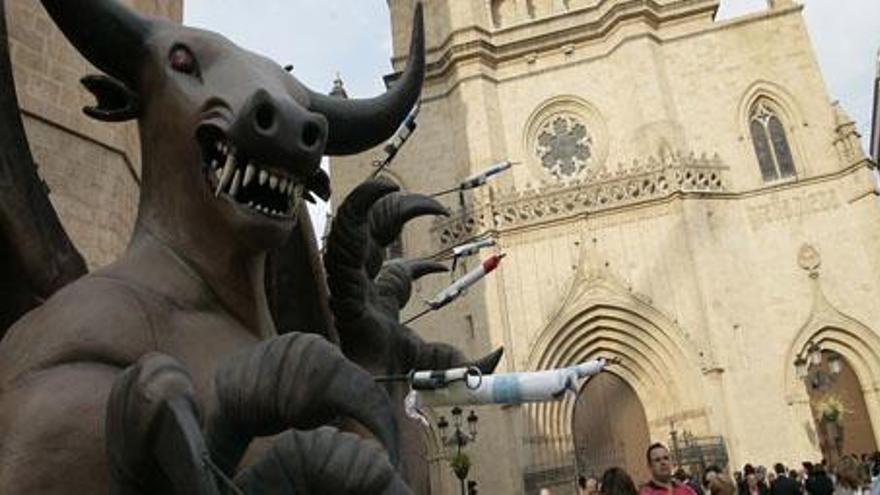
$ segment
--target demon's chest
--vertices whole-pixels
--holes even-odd
[[[177,309],[164,315],[162,328],[153,328],[156,339],[155,351],[171,356],[181,362],[191,374],[197,396],[204,405],[210,403],[209,397],[213,389],[214,378],[217,371],[222,365],[238,353],[250,348],[260,340],[226,312],[184,309]]]

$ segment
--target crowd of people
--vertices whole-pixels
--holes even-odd
[[[842,457],[832,470],[824,462],[814,464],[806,461],[799,467],[787,467],[780,463],[775,464],[771,471],[765,467],[748,464],[731,476],[718,466],[709,466],[703,472],[687,473],[681,468],[674,470],[670,452],[662,443],[654,443],[646,450],[646,461],[652,477],[639,487],[624,469],[617,467],[607,469],[601,477],[580,476],[577,481],[579,495],[880,495],[880,452],[858,457],[853,455]],[[550,495],[549,490],[543,490],[541,495]]]

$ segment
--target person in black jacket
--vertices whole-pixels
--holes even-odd
[[[806,492],[810,495],[833,495],[834,489],[834,485],[832,481],[828,476],[823,465],[821,464],[815,464],[805,484]]]
[[[776,474],[776,478],[772,484],[770,490],[770,495],[800,495],[800,488],[799,484],[796,480],[789,478],[786,474],[786,469],[780,462],[774,465],[774,471]]]

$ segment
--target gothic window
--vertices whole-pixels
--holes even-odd
[[[750,115],[750,130],[753,144],[758,160],[763,180],[767,182],[794,177],[796,173],[791,151],[784,127],[777,113],[763,102],[758,102],[754,107]]]
[[[535,148],[535,153],[541,164],[546,170],[559,179],[570,178],[585,170],[590,163],[593,155],[593,139],[584,123],[577,117],[570,115],[557,115],[546,122],[539,128]]]

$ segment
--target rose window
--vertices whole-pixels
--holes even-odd
[[[558,116],[549,120],[540,127],[537,133],[536,147],[535,152],[542,166],[550,173],[558,178],[572,177],[580,173],[588,167],[593,154],[593,140],[584,123],[574,116]]]

